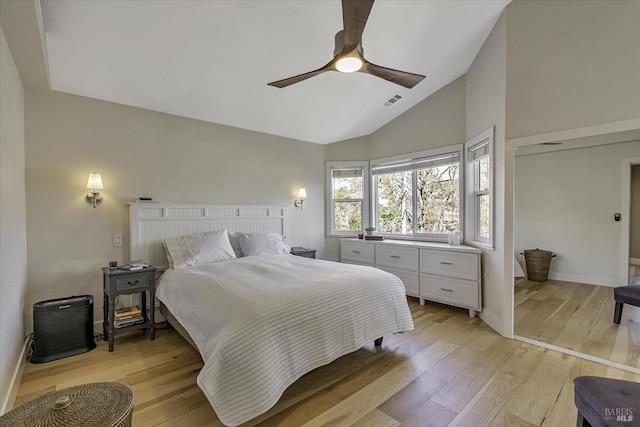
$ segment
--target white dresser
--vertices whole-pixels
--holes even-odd
[[[404,283],[407,295],[419,298],[421,304],[428,300],[468,309],[471,318],[482,310],[481,267],[481,250],[467,246],[458,246],[436,243],[395,240],[371,241],[356,239],[341,239],[341,262],[373,266],[393,274],[400,278]]]

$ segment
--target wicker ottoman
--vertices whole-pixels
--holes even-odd
[[[32,427],[120,427],[131,426],[131,422],[133,406],[133,394],[130,388],[120,383],[103,382],[85,384],[48,393],[21,405],[0,417],[0,427]]]

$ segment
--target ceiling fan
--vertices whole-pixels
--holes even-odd
[[[425,78],[425,76],[384,67],[371,63],[364,58],[362,44],[362,35],[371,10],[374,0],[342,0],[343,22],[344,29],[338,32],[335,37],[335,43],[334,58],[324,66],[316,70],[267,84],[271,86],[283,88],[328,71],[337,71],[345,73],[358,72],[369,74],[403,86],[407,88],[412,88],[418,83]]]

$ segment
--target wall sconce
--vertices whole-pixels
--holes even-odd
[[[97,204],[102,200],[102,196],[97,190],[103,190],[103,185],[101,177],[101,174],[93,172],[89,174],[87,189],[90,189],[91,191],[87,193],[86,197],[88,202],[93,204],[93,206],[95,209]]]
[[[299,208],[302,209],[304,200],[307,196],[306,195],[306,189],[302,187],[298,190],[298,197],[294,202],[294,206]]]

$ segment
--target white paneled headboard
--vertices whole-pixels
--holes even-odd
[[[232,232],[242,231],[247,232],[259,232],[285,234],[285,207],[273,206],[174,204],[144,203],[129,203],[129,260],[135,260],[142,259],[159,268],[166,268],[168,264],[162,243],[163,239],[202,232],[218,230],[225,228]]]

